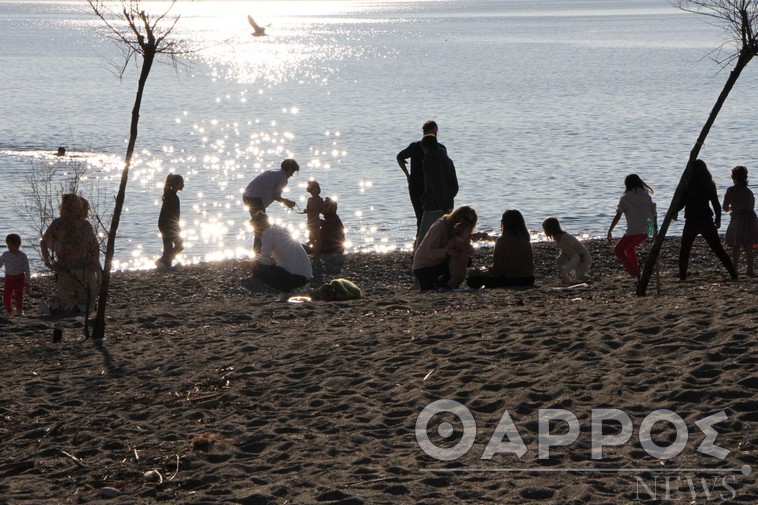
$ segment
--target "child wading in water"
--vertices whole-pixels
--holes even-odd
[[[732,259],[736,270],[738,266],[741,247],[745,251],[747,266],[746,276],[755,277],[753,245],[758,244],[758,219],[754,210],[755,200],[754,194],[748,187],[748,169],[743,166],[736,166],[731,170],[731,175],[734,185],[726,191],[723,203],[723,211],[731,211],[731,219],[725,235],[725,243],[732,247]]]
[[[312,196],[307,200],[307,204],[304,212],[307,217],[307,225],[309,240],[309,244],[313,254],[318,255],[321,251],[321,224],[320,215],[324,207],[324,200],[320,195],[321,191],[319,183],[314,180],[309,180],[306,186],[306,190]]]
[[[657,223],[656,206],[651,197],[653,190],[635,174],[630,174],[624,179],[625,190],[621,197],[614,217],[607,233],[607,240],[610,245],[613,241],[612,232],[623,214],[626,218],[627,226],[626,232],[614,247],[614,253],[628,274],[632,277],[638,277],[640,271],[635,249],[640,244],[648,238],[648,230],[655,234],[657,230]]]
[[[184,181],[182,176],[177,174],[169,174],[164,185],[163,202],[159,217],[158,226],[162,236],[163,242],[163,255],[156,262],[156,266],[160,268],[166,268],[171,267],[173,260],[184,248],[182,239],[180,236],[180,202],[177,192],[182,190],[184,186]]]
[[[547,238],[555,240],[561,252],[556,259],[556,264],[558,268],[560,276],[562,282],[567,284],[573,282],[569,274],[574,271],[574,280],[580,282],[586,282],[594,280],[599,280],[599,276],[593,276],[590,272],[592,261],[591,255],[587,249],[580,241],[570,234],[562,229],[557,218],[553,217],[548,217],[543,221],[542,226]]]
[[[14,315],[23,316],[24,288],[28,289],[30,281],[30,269],[28,259],[25,253],[20,251],[21,239],[19,235],[14,233],[8,235],[6,238],[7,251],[0,255],[0,267],[5,267],[5,271],[3,301],[4,306],[9,316]],[[12,303],[15,299],[15,311]]]
[[[466,222],[460,222],[453,226],[453,238],[446,244],[445,251],[449,257],[448,267],[450,274],[450,279],[447,283],[447,287],[454,289],[459,287],[464,280],[467,272],[469,258],[475,254],[475,250],[471,244],[472,226]]]

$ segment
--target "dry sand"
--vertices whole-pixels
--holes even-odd
[[[699,240],[694,251],[689,282],[675,282],[676,240],[667,240],[662,260],[660,296],[652,282],[648,297],[639,298],[604,242],[589,244],[602,281],[584,289],[555,289],[554,245],[537,244],[538,286],[532,289],[471,291],[419,294],[410,291],[410,254],[348,255],[339,274],[361,285],[366,298],[349,302],[279,303],[276,295],[251,278],[248,261],[177,268],[168,272],[115,273],[106,340],[98,344],[82,338],[82,318],[55,320],[32,316],[0,320],[2,367],[0,401],[0,504],[90,503],[240,503],[244,504],[327,503],[656,503],[758,503],[757,474],[734,471],[756,463],[758,412],[755,340],[758,327],[758,279],[732,281]],[[457,461],[437,461],[419,448],[415,428],[418,415],[431,401],[452,398],[470,409],[478,430],[472,448]],[[645,415],[668,408],[685,420],[690,439],[679,456],[666,461],[650,456],[640,445],[638,429]],[[606,448],[602,460],[591,459],[590,417],[594,408],[622,409],[633,420],[634,434],[626,445]],[[576,414],[582,430],[575,444],[551,449],[549,459],[538,459],[539,410],[566,409]],[[508,412],[529,451],[520,458],[510,452],[480,459],[504,411]],[[723,410],[728,419],[718,424],[716,444],[730,451],[724,460],[696,451],[704,436],[694,422]],[[440,447],[452,447],[467,429],[453,416],[437,415],[428,424],[428,437]],[[677,438],[671,423],[657,423],[652,439],[664,447]],[[36,279],[30,302],[34,307],[50,289],[50,279]],[[447,441],[437,433],[446,420],[455,430]],[[53,328],[63,328],[63,342],[52,343]],[[338,274],[317,266],[323,280]],[[490,253],[482,252],[475,263],[485,265]],[[550,433],[566,432],[561,422]]]

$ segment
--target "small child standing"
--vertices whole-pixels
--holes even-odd
[[[755,199],[753,192],[748,188],[748,169],[744,166],[735,166],[730,173],[734,185],[727,189],[722,206],[724,211],[731,211],[731,219],[725,234],[725,244],[732,246],[732,259],[736,270],[739,263],[740,249],[744,249],[747,263],[746,276],[755,277],[753,265],[754,261],[753,246],[758,243],[758,218],[754,209]]]
[[[598,279],[589,272],[593,261],[587,248],[580,241],[570,234],[562,229],[557,218],[553,217],[548,217],[542,222],[542,227],[547,237],[551,239],[555,240],[561,252],[556,259],[556,264],[559,270],[560,277],[562,282],[567,284],[573,281],[569,273],[574,272],[574,280],[578,282],[586,282]]]
[[[13,233],[8,235],[6,238],[7,251],[0,255],[0,267],[5,267],[5,272],[3,302],[5,308],[9,316],[14,315],[20,316],[23,315],[24,294],[24,288],[28,289],[30,284],[30,269],[28,259],[25,253],[20,251],[21,243],[21,237],[17,234]],[[15,311],[12,303],[15,299]]]
[[[306,186],[306,190],[312,196],[307,200],[307,204],[304,212],[307,217],[307,224],[309,243],[313,253],[317,255],[321,252],[321,236],[320,225],[321,227],[320,215],[323,210],[324,204],[324,200],[320,195],[321,191],[319,183],[314,180],[309,180]]]
[[[162,236],[163,242],[163,254],[155,263],[158,268],[166,268],[171,267],[173,261],[178,254],[184,249],[183,240],[180,236],[180,201],[178,197],[177,192],[182,190],[184,186],[184,181],[182,176],[177,174],[169,174],[166,178],[162,200],[163,200],[158,222],[158,226]]]
[[[445,253],[449,256],[448,267],[450,275],[450,279],[447,284],[447,287],[454,289],[459,287],[464,280],[467,272],[469,258],[475,254],[475,250],[471,244],[471,237],[472,229],[469,223],[463,222],[458,222],[453,229],[453,237],[447,244],[445,248]]]
[[[324,201],[322,211],[324,218],[320,223],[320,253],[325,254],[344,254],[344,249],[345,237],[344,226],[341,220],[337,214],[337,202],[328,197]]]

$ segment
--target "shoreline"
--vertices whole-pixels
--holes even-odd
[[[532,288],[420,293],[409,291],[412,281],[410,253],[346,255],[340,275],[359,284],[365,298],[343,302],[284,303],[250,276],[249,261],[238,260],[158,271],[114,272],[105,339],[98,343],[82,338],[82,318],[51,319],[32,316],[0,320],[0,348],[7,363],[1,374],[0,416],[0,493],[9,504],[100,503],[114,491],[126,502],[283,504],[288,503],[626,503],[649,500],[637,477],[649,487],[665,467],[681,480],[677,496],[698,502],[707,500],[698,482],[703,477],[732,503],[754,503],[758,493],[756,473],[722,473],[754,463],[758,444],[757,361],[754,338],[758,330],[758,278],[733,282],[701,240],[695,241],[688,282],[676,282],[677,239],[665,242],[661,262],[661,295],[652,283],[645,298],[634,295],[634,282],[620,269],[607,243],[587,242],[602,280],[580,289],[556,289],[555,245],[536,246],[537,285]],[[478,429],[472,448],[455,461],[438,461],[420,448],[415,427],[420,413],[433,401],[454,398],[472,412]],[[652,457],[639,446],[639,426],[648,413],[668,408],[683,419],[691,435],[681,454],[668,461]],[[635,434],[628,443],[604,449],[602,461],[591,459],[590,416],[594,408],[618,408],[631,417]],[[537,458],[539,409],[568,409],[582,426],[577,442],[551,449],[549,460]],[[504,411],[508,411],[528,451],[520,458],[504,451],[487,460],[481,457]],[[730,451],[724,460],[696,451],[705,437],[694,423],[722,410],[728,419],[716,425],[717,445]],[[438,446],[452,445],[438,435],[439,422],[448,420],[458,438],[466,429],[453,417],[443,417],[429,424],[428,436]],[[656,442],[665,446],[677,437],[672,425],[662,423],[653,431]],[[41,299],[46,284],[33,285],[33,299]],[[63,341],[52,343],[53,328],[63,329]],[[618,473],[590,473],[597,468],[618,468]],[[484,266],[492,255],[475,258],[475,266]],[[686,484],[687,476],[696,484],[694,499]],[[678,468],[702,469],[693,473],[675,473]]]

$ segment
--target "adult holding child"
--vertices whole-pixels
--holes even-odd
[[[89,204],[85,199],[75,194],[65,194],[62,198],[60,209],[60,216],[53,221],[44,233],[40,246],[41,253],[44,264],[56,273],[56,296],[50,312],[64,314],[80,313],[93,310],[97,292],[98,278],[100,270],[99,257],[99,243],[91,224],[87,221]]]
[[[679,279],[685,281],[687,276],[690,251],[696,237],[701,234],[715,255],[719,258],[733,280],[738,280],[738,274],[729,256],[723,248],[717,230],[721,224],[721,208],[718,197],[716,186],[706,164],[703,160],[697,159],[692,164],[677,211],[685,210],[685,221],[681,241],[679,259]]]
[[[449,285],[451,277],[449,264],[450,258],[448,250],[448,245],[453,238],[457,227],[464,226],[473,231],[476,225],[478,217],[474,209],[468,206],[461,206],[434,222],[417,248],[413,258],[413,272],[421,291],[426,291],[453,287]]]
[[[491,288],[518,286],[532,286],[535,281],[534,273],[535,269],[530,237],[522,214],[517,209],[506,210],[501,219],[501,235],[496,241],[494,249],[492,267],[469,276],[466,283],[471,287],[477,289],[482,287]]]
[[[405,175],[408,183],[408,189],[410,198],[416,218],[417,232],[417,236],[420,229],[423,213],[422,196],[425,190],[423,167],[422,165],[425,154],[420,140],[411,143],[404,149],[397,154],[396,159],[399,166]],[[432,120],[428,120],[423,124],[422,129],[423,135],[434,135],[436,138],[438,134],[438,126],[436,122]],[[438,143],[439,148],[446,150],[443,144]],[[410,171],[407,163],[410,158]]]
[[[293,159],[286,159],[282,161],[279,170],[270,170],[262,172],[251,181],[243,192],[243,201],[250,214],[252,219],[260,212],[265,213],[268,206],[276,200],[291,209],[295,206],[295,202],[282,196],[282,192],[287,185],[289,180],[295,173],[299,171],[299,164]],[[254,240],[254,250],[256,253],[260,252],[261,245],[259,236],[256,234]]]

